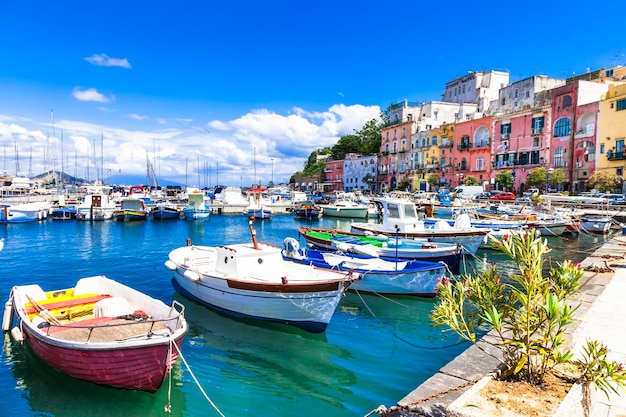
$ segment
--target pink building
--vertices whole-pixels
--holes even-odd
[[[513,191],[520,193],[527,189],[526,178],[535,168],[542,167],[546,168],[549,154],[550,142],[551,110],[549,105],[538,105],[532,108],[528,105],[524,110],[493,117],[493,138],[491,152],[491,183],[493,188],[502,189],[496,181],[496,176],[503,171],[510,171],[514,180]]]
[[[452,151],[453,166],[452,173],[445,177],[450,183],[452,188],[464,183],[465,179],[469,176],[473,177],[481,183],[487,190],[489,185],[490,160],[491,144],[492,136],[491,131],[492,117],[488,116],[482,118],[456,123],[454,133],[454,141],[455,145]]]

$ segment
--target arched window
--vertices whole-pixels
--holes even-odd
[[[554,137],[562,137],[567,136],[570,134],[571,128],[571,122],[569,118],[561,118],[555,122],[554,129]]]
[[[555,149],[553,156],[553,167],[557,168],[566,166],[565,165],[564,160],[564,146],[560,146]]]
[[[476,129],[476,130],[474,134],[474,147],[481,147],[488,146],[489,142],[489,131],[485,126],[481,126]]]
[[[562,108],[564,109],[572,107],[572,97],[568,95],[564,95],[562,98]]]

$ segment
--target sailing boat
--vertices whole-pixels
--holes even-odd
[[[247,191],[248,199],[250,203],[246,210],[246,214],[253,217],[256,219],[270,219],[272,214],[272,209],[264,204],[263,199],[263,192],[267,191],[267,187],[262,187],[256,180],[256,158],[255,147],[253,151],[254,169],[254,177],[256,186],[248,189]]]

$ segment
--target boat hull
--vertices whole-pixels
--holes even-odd
[[[367,218],[368,214],[368,207],[350,207],[328,206],[322,206],[322,212],[323,216],[327,217],[344,218]]]
[[[175,362],[178,356],[177,349],[172,349],[166,339],[162,344],[145,347],[128,348],[105,350],[83,349],[78,347],[56,346],[48,342],[33,332],[29,328],[25,328],[25,339],[36,355],[53,367],[70,376],[97,384],[118,388],[151,392],[156,392],[161,386],[169,370],[170,364]],[[183,340],[181,336],[175,343],[180,351]],[[168,353],[171,348],[171,362],[168,362]],[[141,372],[136,371],[141,368]]]
[[[309,265],[311,264],[321,268],[333,269],[333,268],[358,274],[360,279],[350,285],[349,290],[386,295],[401,295],[427,297],[434,297],[436,293],[436,287],[443,277],[446,271],[446,266],[442,263],[419,261],[389,261],[372,258],[365,258],[354,256],[339,255],[312,250],[306,250],[293,254],[283,253],[283,257],[288,260]]]
[[[601,218],[597,219],[589,218],[581,218],[580,221],[580,228],[583,232],[595,234],[604,234],[609,233],[612,222],[612,218]]]
[[[176,219],[180,218],[180,212],[176,208],[160,207],[157,206],[152,212],[153,218],[159,220]]]
[[[175,302],[170,306],[137,291],[102,276],[79,279],[75,288],[45,292],[37,285],[14,286],[11,293],[11,305],[20,322],[20,326],[14,329],[29,346],[36,355],[53,367],[72,377],[102,385],[118,388],[154,392],[159,389],[175,361],[188,328],[184,316],[184,306]],[[177,350],[171,343],[178,345]]]
[[[292,325],[314,333],[323,332],[328,325],[344,292],[351,281],[342,273],[325,271],[302,265],[286,265],[291,263],[283,260],[278,247],[266,248],[271,254],[264,257],[262,248],[258,252],[249,252],[241,245],[230,245],[226,247],[185,246],[174,250],[170,253],[166,266],[175,273],[173,283],[179,292],[191,299],[215,310],[237,317]],[[237,274],[227,273],[226,268],[231,268]],[[263,271],[265,264],[271,274]],[[246,265],[249,260],[252,264]],[[222,268],[218,265],[223,262]]]

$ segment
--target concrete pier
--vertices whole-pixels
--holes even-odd
[[[587,339],[596,340],[606,345],[610,351],[609,359],[621,363],[626,363],[626,273],[626,237],[620,233],[615,235],[601,247],[580,263],[585,271],[581,280],[582,286],[572,303],[581,305],[575,314],[575,322],[568,327],[566,347],[572,349],[576,357],[582,350],[582,346]],[[405,416],[445,417],[447,407],[473,384],[481,378],[496,369],[498,361],[480,350],[479,347],[497,356],[500,351],[485,342],[491,336],[487,334],[477,345],[473,345],[442,368],[434,375],[388,410],[378,414],[393,417]],[[626,417],[626,391],[620,396],[613,394],[609,401],[603,393],[599,393],[591,417]]]

